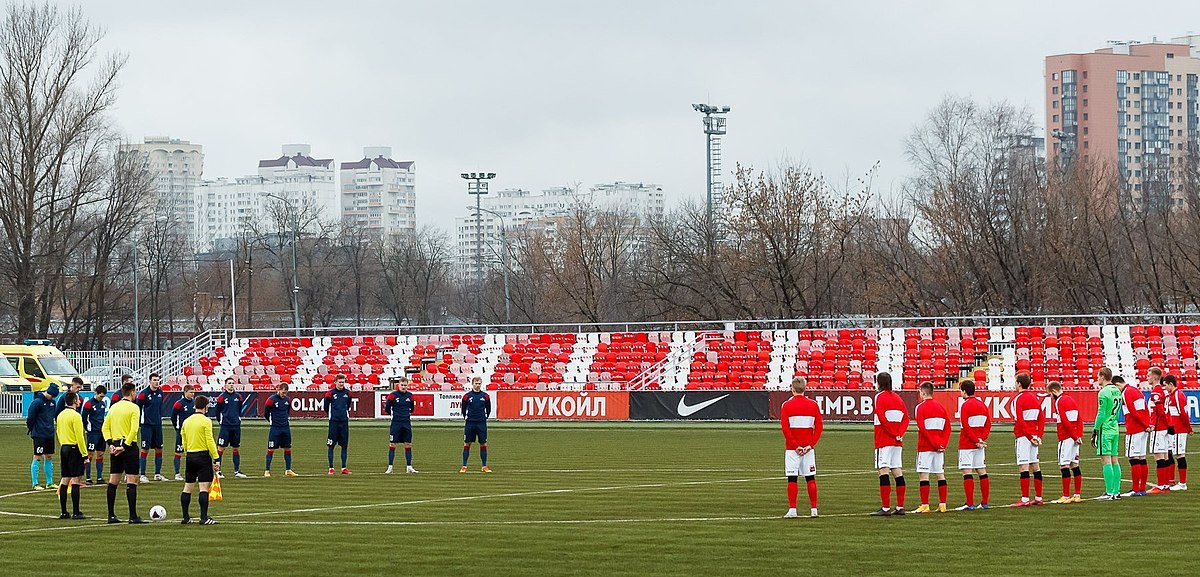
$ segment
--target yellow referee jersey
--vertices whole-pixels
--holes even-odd
[[[102,430],[104,437],[107,441],[115,441],[127,446],[136,446],[139,442],[140,420],[140,409],[134,402],[122,399],[110,407],[103,423]]]
[[[56,432],[61,446],[76,445],[81,454],[86,454],[87,449],[86,438],[84,433],[82,417],[77,411],[68,408],[60,413],[56,419]]]
[[[211,419],[201,413],[195,413],[184,421],[181,429],[181,433],[184,449],[187,453],[208,451],[213,459],[218,458],[218,452],[213,435],[213,425]]]

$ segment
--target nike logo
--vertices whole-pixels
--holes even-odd
[[[678,414],[682,417],[687,417],[707,407],[712,405],[729,396],[728,394],[692,405],[687,405],[685,401],[686,395],[680,399],[677,409]]]

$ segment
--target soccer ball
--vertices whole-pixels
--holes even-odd
[[[149,515],[151,520],[156,522],[165,520],[167,517],[167,512],[165,508],[161,505],[154,505],[150,510]]]

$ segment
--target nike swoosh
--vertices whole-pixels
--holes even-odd
[[[688,405],[685,403],[686,395],[680,399],[677,409],[678,414],[682,417],[687,417],[707,407],[712,405],[729,396],[728,394],[693,405]]]

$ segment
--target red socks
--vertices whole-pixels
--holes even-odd
[[[896,488],[896,493],[897,507],[902,508],[904,507],[906,488],[906,486],[898,484]]]
[[[981,504],[989,504],[990,488],[990,478],[985,474],[980,476]]]
[[[938,486],[939,504],[943,504],[947,503],[948,486],[946,482],[944,480],[939,481]]]
[[[1068,475],[1062,477],[1062,493],[1063,497],[1070,497],[1071,495],[1070,491],[1071,487],[1071,477]]]
[[[974,506],[974,492],[975,484],[974,477],[970,476],[964,476],[963,485],[964,483],[964,491],[966,498],[966,504],[970,506]]]
[[[1030,492],[1030,478],[1028,472],[1022,472],[1020,479],[1020,484],[1021,494],[1023,498],[1028,499]]]
[[[1043,479],[1039,471],[1034,478],[1034,494],[1037,499],[1043,499]]]
[[[928,505],[929,503],[930,487],[928,481],[924,481],[920,483],[919,491],[922,505]]]
[[[797,504],[798,490],[798,483],[794,481],[789,481],[787,484],[787,493],[789,506],[791,509],[795,509]]]
[[[811,509],[817,509],[818,497],[817,485],[815,479],[811,479],[806,482],[806,486],[809,498]]]
[[[1081,474],[1079,475],[1074,475],[1074,494],[1081,494],[1082,484],[1083,479]]]

